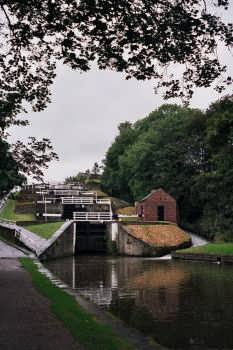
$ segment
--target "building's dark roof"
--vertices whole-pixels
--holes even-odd
[[[138,202],[142,202],[148,199],[150,196],[156,192],[162,192],[169,196],[172,200],[175,200],[172,196],[163,189],[162,188],[156,189],[153,190],[147,195],[142,199]]]

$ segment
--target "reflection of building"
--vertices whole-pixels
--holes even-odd
[[[185,278],[185,273],[181,266],[177,267],[173,267],[165,263],[158,264],[152,269],[141,274],[129,280],[127,287],[137,290],[135,301],[137,307],[145,309],[153,315],[153,318],[161,320],[170,319],[175,319],[179,306],[179,300],[180,286],[183,282]]]
[[[144,198],[140,201],[136,203],[136,209],[138,216],[142,218],[145,221],[164,221],[177,222],[176,205],[176,200],[170,195],[160,188],[161,189],[153,190]]]

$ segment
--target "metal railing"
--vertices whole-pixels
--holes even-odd
[[[107,205],[111,205],[111,201],[108,199],[96,199],[92,197],[62,197],[62,204],[79,204],[83,205],[90,204],[98,204]]]
[[[112,212],[74,212],[73,215],[73,219],[76,221],[97,221],[99,222],[112,221],[113,217],[112,216]]]
[[[62,204],[93,204],[94,202],[94,198],[92,197],[62,197]]]
[[[36,191],[36,194],[43,195],[45,195],[49,193],[47,190],[39,190],[41,191]]]
[[[85,196],[93,196],[97,198],[97,192],[89,191],[82,191],[81,190],[80,195]]]
[[[70,195],[68,196],[77,195],[77,197],[80,193],[80,191],[78,190],[74,190],[67,189],[63,190],[52,190],[50,191],[54,193],[54,195],[64,196],[62,195]]]
[[[37,204],[50,204],[53,202],[50,200],[41,200],[37,201]]]
[[[97,199],[96,202],[98,204],[102,204],[105,205],[103,204],[110,205],[111,205],[111,200],[109,199]]]

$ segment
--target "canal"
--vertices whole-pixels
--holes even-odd
[[[69,258],[47,262],[45,266],[62,280],[83,295],[120,318],[131,326],[136,328],[155,339],[155,341],[170,349],[233,349],[233,266],[228,266],[206,263],[177,262],[170,260],[160,260],[152,258],[138,258],[95,256],[84,256]]]

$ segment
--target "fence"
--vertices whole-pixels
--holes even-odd
[[[73,215],[73,219],[76,221],[94,221],[101,222],[108,221],[112,221],[113,217],[112,216],[112,212],[74,212]]]
[[[94,204],[111,205],[111,201],[108,199],[96,199],[92,197],[62,197],[62,204]]]

